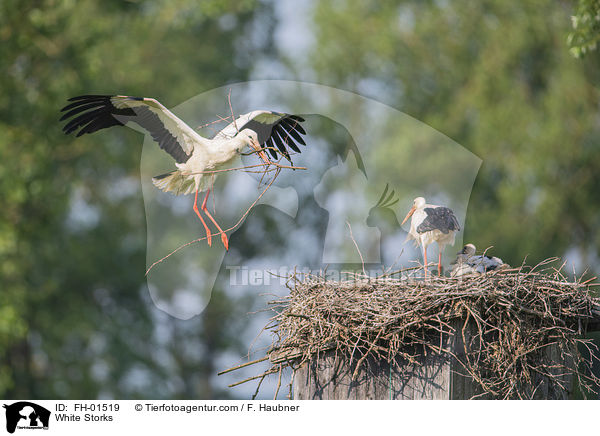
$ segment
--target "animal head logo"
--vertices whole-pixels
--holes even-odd
[[[48,429],[51,412],[45,408],[34,403],[25,401],[21,401],[8,405],[4,405],[6,418],[6,428],[9,433],[14,433],[17,428],[34,429]]]

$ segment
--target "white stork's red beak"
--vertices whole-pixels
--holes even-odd
[[[251,144],[254,149],[255,150],[266,165],[270,165],[272,163],[268,158],[265,152],[257,141],[251,140]]]
[[[416,209],[417,208],[413,205],[412,207],[402,222],[401,225],[405,225],[404,224],[414,213]]]

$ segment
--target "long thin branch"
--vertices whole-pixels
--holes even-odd
[[[236,228],[240,226],[252,209],[260,200],[274,182],[276,178],[276,175],[271,181],[265,188],[261,193],[249,207],[235,224],[231,227],[225,230],[226,233],[236,229]],[[152,263],[145,273],[146,277],[154,266],[164,261],[182,249],[199,242],[206,240],[207,236],[205,236],[188,242],[178,247],[160,259]],[[279,168],[278,171],[282,171]]]

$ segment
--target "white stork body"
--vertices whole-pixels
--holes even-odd
[[[241,116],[227,126],[211,139],[204,138],[155,99],[134,97],[119,95],[114,96],[102,95],[85,95],[68,99],[72,102],[60,111],[68,111],[60,121],[73,117],[62,130],[67,134],[80,129],[76,136],[117,125],[124,125],[132,120],[148,132],[163,150],[174,158],[177,169],[173,171],[153,178],[154,185],[165,192],[172,192],[177,195],[195,193],[193,209],[202,223],[207,233],[207,242],[211,246],[211,233],[198,208],[197,202],[198,192],[206,191],[201,209],[217,228],[224,246],[228,249],[228,237],[207,209],[206,205],[212,184],[216,175],[215,171],[225,166],[248,145],[259,155],[266,166],[272,163],[266,155],[265,150],[269,152],[274,159],[283,154],[291,163],[288,147],[297,153],[301,152],[294,141],[305,144],[301,136],[306,133],[299,123],[305,120],[298,116],[263,110],[254,111]]]
[[[207,140],[199,135],[194,146],[188,161],[181,163],[175,163],[177,171],[153,178],[154,185],[166,192],[173,191],[176,195],[208,190],[216,175],[215,171],[224,167],[237,156],[240,151],[249,144],[246,141],[246,133],[230,140]],[[178,174],[183,180],[177,179]],[[263,157],[266,164],[268,159]]]
[[[417,197],[414,201],[411,209],[401,224],[403,224],[411,217],[410,229],[407,236],[407,240],[415,239],[416,245],[423,247],[423,252],[425,268],[425,276],[427,276],[427,247],[435,241],[438,246],[438,274],[441,275],[441,257],[443,249],[447,244],[454,245],[455,241],[455,233],[460,230],[460,226],[451,209],[442,206],[426,204],[424,197]]]
[[[451,272],[451,276],[456,277],[472,274],[484,274],[488,272],[509,267],[499,258],[494,256],[492,257],[485,255],[476,255],[476,247],[472,244],[466,244],[463,248],[457,255],[456,259],[453,263],[453,267]]]

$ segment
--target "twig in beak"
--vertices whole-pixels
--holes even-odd
[[[252,141],[252,146],[259,155],[263,161],[266,165],[270,165],[272,163],[268,158],[265,152],[258,143],[259,142]]]

